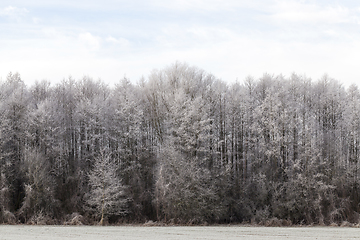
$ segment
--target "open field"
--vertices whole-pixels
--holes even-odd
[[[10,226],[2,225],[0,228],[0,240],[12,240],[25,239],[30,240],[35,239],[39,240],[51,239],[55,240],[60,239],[97,239],[127,239],[131,240],[150,239],[158,240],[167,239],[171,240],[180,239],[224,239],[228,240],[235,239],[360,239],[360,229],[356,228],[322,227],[287,227],[283,228],[277,227],[255,227],[233,226],[189,227],[162,227],[120,226],[103,227],[93,226],[28,226],[22,225]]]

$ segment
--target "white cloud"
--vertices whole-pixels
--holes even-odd
[[[108,36],[106,39],[107,42],[119,45],[122,48],[126,48],[130,47],[130,41],[124,38],[115,38],[111,36]]]
[[[159,34],[155,35],[154,38],[158,46],[157,47],[163,50],[165,49],[169,50],[173,49],[186,51],[189,49],[202,49],[208,47],[214,47],[216,50],[216,45],[234,38],[237,36],[236,32],[228,28],[220,26],[196,25],[185,27],[181,25],[175,24],[169,24],[162,28]]]
[[[334,43],[325,43],[318,45],[308,42],[280,42],[270,38],[263,38],[251,36],[244,36],[229,29],[219,29],[211,28],[203,32],[195,28],[183,31],[192,31],[202,39],[223,33],[224,39],[205,42],[200,48],[196,45],[180,48],[175,47],[167,48],[149,47],[141,51],[132,51],[128,54],[121,54],[114,56],[89,54],[89,51],[83,51],[79,49],[77,39],[66,36],[61,36],[59,32],[51,29],[47,30],[50,40],[54,41],[52,46],[46,46],[43,50],[38,46],[31,45],[27,48],[21,48],[16,51],[7,50],[1,53],[5,60],[1,61],[0,75],[4,78],[9,71],[19,71],[24,80],[31,81],[36,79],[40,80],[44,78],[54,81],[58,81],[71,74],[75,78],[81,78],[84,74],[96,78],[101,77],[107,84],[116,82],[125,75],[135,82],[143,75],[147,76],[153,68],[162,68],[178,60],[193,64],[229,82],[233,82],[238,78],[241,82],[248,74],[258,78],[265,72],[276,75],[282,73],[287,77],[294,71],[300,74],[305,74],[315,80],[320,78],[324,73],[343,82],[360,79],[356,64],[360,47],[355,44],[338,46]],[[81,41],[97,46],[98,42],[90,39],[99,39],[93,35],[84,33]],[[116,45],[120,38],[109,37],[104,40],[112,42]],[[19,54],[22,58],[18,59]]]
[[[41,19],[36,17],[33,17],[32,20],[34,24],[38,24],[41,23]]]
[[[213,11],[230,10],[232,11],[240,7],[252,6],[259,1],[251,0],[241,0],[243,1],[235,0],[225,0],[227,1],[221,0],[179,0],[175,1],[161,0],[150,0],[152,6],[162,8],[173,10],[181,11],[185,11],[189,10],[194,11],[194,10],[199,11],[197,10],[206,11]]]
[[[281,23],[302,23],[315,24],[324,23],[328,24],[345,23],[357,23],[358,18],[354,12],[345,6],[335,5],[322,6],[314,2],[312,3],[305,3],[304,1],[286,0],[278,0],[272,9],[271,18]]]
[[[96,36],[93,36],[91,33],[87,32],[85,33],[83,33],[79,34],[78,39],[83,46],[85,46],[91,50],[99,50],[101,43],[101,38]]]
[[[67,2],[68,9],[73,9],[77,17],[73,19],[65,13],[53,8],[56,17],[36,12],[41,21],[27,15],[26,8],[21,14],[21,8],[9,8],[0,9],[0,17],[9,17],[16,14],[27,17],[29,21],[21,21],[17,29],[11,26],[3,30],[0,39],[0,77],[5,77],[9,71],[19,71],[25,80],[41,79],[46,78],[52,81],[60,80],[70,74],[76,78],[80,78],[85,74],[95,78],[100,77],[108,83],[119,80],[125,74],[134,82],[142,76],[147,76],[153,68],[162,68],[177,60],[189,62],[227,81],[243,80],[248,74],[258,78],[265,72],[289,75],[293,71],[317,79],[326,72],[331,76],[342,81],[360,79],[360,74],[356,65],[360,50],[359,44],[360,36],[354,23],[358,22],[359,9],[346,4],[332,5],[324,0],[322,6],[319,1],[271,0],[224,0],[189,0],[177,1],[151,0],[145,4],[146,14],[131,5],[129,13],[119,18],[113,15],[107,18],[107,10],[111,7],[110,16],[114,12],[113,8],[120,9],[120,1],[113,4],[102,4],[103,15],[91,18],[91,23],[83,19],[88,19],[88,8],[95,9],[95,0],[90,0],[91,4],[84,10],[79,2]],[[153,15],[168,9],[169,14],[159,14],[154,20]],[[143,14],[139,20],[137,13]]]
[[[29,12],[26,8],[19,8],[11,6],[6,7],[1,9],[0,7],[0,16],[2,16],[10,18],[10,19],[19,21],[24,16]]]
[[[119,41],[115,38],[111,36],[109,36],[106,40],[107,42],[116,43]]]
[[[326,35],[334,37],[339,36],[339,33],[336,31],[332,29],[328,29],[328,30],[323,31]]]

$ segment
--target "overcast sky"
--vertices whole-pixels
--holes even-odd
[[[360,2],[345,0],[315,0],[311,1],[291,0],[150,0],[113,0],[75,0],[0,0],[0,77],[4,80],[10,71],[19,72],[26,83],[30,84],[36,80],[46,79],[56,83],[70,75],[77,79],[85,75],[111,83],[116,82],[125,76],[135,82],[142,76],[147,77],[153,69],[161,69],[177,61],[185,62],[203,69],[228,82],[242,81],[249,75],[258,78],[265,72],[277,75],[281,73],[287,77],[293,72],[303,74],[316,80],[326,73],[331,77],[339,80],[346,86],[360,81]]]

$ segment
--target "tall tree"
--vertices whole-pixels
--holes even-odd
[[[20,208],[22,200],[24,196],[23,177],[20,171],[24,153],[24,148],[26,145],[25,131],[27,123],[28,96],[29,97],[27,89],[19,74],[17,73],[13,74],[9,73],[6,80],[1,87],[2,115],[1,144],[3,168],[5,166],[5,177],[8,183],[11,196],[11,201],[10,209],[12,212],[16,211]]]
[[[19,210],[19,215],[25,223],[26,222],[38,214],[43,214],[50,218],[59,217],[59,201],[55,197],[55,180],[53,175],[51,172],[51,166],[49,161],[42,154],[36,147],[35,149],[26,149],[24,162],[22,166],[22,171],[25,176],[24,187],[25,185],[25,195],[24,200],[20,209]]]
[[[156,182],[155,201],[157,212],[157,218],[160,220],[164,219],[165,221],[173,219],[183,222],[201,223],[207,221],[212,221],[219,220],[223,211],[219,196],[216,193],[216,188],[211,179],[211,175],[208,170],[203,168],[197,163],[193,161],[188,161],[184,155],[179,152],[170,144],[161,151],[158,167],[156,173]]]
[[[87,202],[94,211],[96,216],[100,218],[100,224],[103,225],[104,224],[104,220],[110,216],[122,216],[127,213],[127,206],[128,200],[126,196],[125,190],[125,186],[121,183],[121,179],[118,178],[116,172],[116,167],[113,160],[110,154],[106,152],[108,150],[103,149],[99,155],[95,160],[94,166],[92,170],[89,174],[90,193],[87,196]]]

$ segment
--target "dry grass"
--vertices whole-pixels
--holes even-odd
[[[75,225],[79,226],[80,225],[84,225],[84,217],[78,213],[75,213],[71,214],[63,224],[66,225]]]

